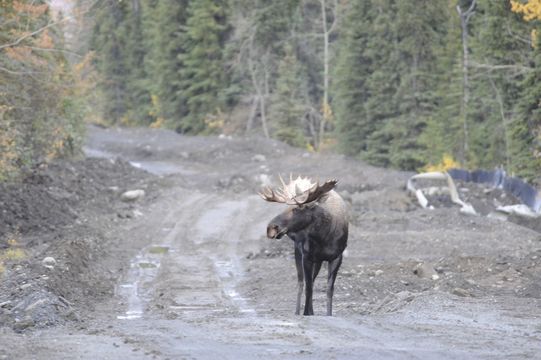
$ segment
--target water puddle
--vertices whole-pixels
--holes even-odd
[[[196,171],[189,170],[175,163],[163,161],[134,161],[130,160],[129,162],[131,166],[141,169],[158,176],[170,175],[174,174],[191,175],[196,174]],[[86,157],[95,158],[114,159],[121,156],[103,150],[86,147],[83,147],[83,151]]]
[[[85,146],[84,145],[82,149],[86,157],[95,158],[115,159],[114,158],[116,157],[114,155],[108,152],[102,150],[90,148]]]
[[[237,289],[238,285],[243,279],[245,275],[239,254],[239,240],[237,231],[229,230],[242,223],[242,219],[248,209],[248,201],[224,201],[203,212],[193,226],[195,230],[189,240],[180,236],[175,223],[165,224],[161,231],[166,233],[163,243],[147,246],[131,260],[130,267],[122,283],[117,286],[117,295],[121,297],[126,305],[125,312],[116,318],[123,320],[138,319],[144,316],[146,304],[152,299],[152,284],[158,275],[163,257],[173,251],[168,244],[173,244],[178,241],[192,241],[195,247],[180,243],[175,245],[192,250],[172,253],[174,262],[187,272],[182,277],[184,282],[175,296],[171,310],[194,317],[218,313],[228,314],[232,311],[251,316],[255,315],[255,309],[250,307],[249,300],[241,295]]]
[[[150,300],[151,294],[147,293],[146,284],[150,284],[154,280],[158,273],[161,263],[161,258],[171,250],[168,246],[158,245],[152,245],[145,248],[134,258],[130,262],[130,268],[125,277],[122,283],[118,285],[115,291],[116,295],[124,299],[127,309],[122,315],[118,315],[116,319],[125,320],[139,319],[143,316],[145,304]]]
[[[237,308],[240,313],[251,314],[255,314],[255,310],[249,306],[247,298],[241,296],[236,289],[237,284],[244,278],[244,272],[237,257],[233,259],[225,260],[213,259],[216,272],[222,284],[224,294],[229,297],[234,306]]]
[[[187,175],[191,175],[196,174],[196,171],[188,170],[183,167],[176,164],[170,162],[160,161],[129,161],[130,165],[137,168],[142,169],[150,173],[161,176],[166,175],[178,174]]]

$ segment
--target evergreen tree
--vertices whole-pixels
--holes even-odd
[[[446,1],[423,0],[415,3],[407,2],[397,2],[395,28],[398,53],[398,59],[395,71],[399,76],[394,102],[397,106],[395,118],[388,119],[382,131],[388,131],[391,138],[389,153],[389,161],[392,166],[408,170],[415,170],[424,164],[423,156],[424,148],[419,138],[431,114],[436,107],[437,99],[436,90],[437,78],[434,74],[437,70],[437,61],[436,54],[439,50],[439,45],[445,33],[445,26],[446,14],[444,10]]]
[[[206,129],[206,123],[211,115],[221,112],[223,105],[222,91],[226,88],[227,82],[223,62],[223,52],[226,38],[229,29],[226,20],[226,2],[222,0],[200,0],[190,2],[188,9],[189,17],[186,24],[185,32],[182,36],[185,52],[179,56],[183,66],[179,73],[181,92],[187,99],[188,114],[181,119],[177,127],[179,131],[189,133],[199,133]]]
[[[522,90],[517,105],[517,112],[511,124],[511,130],[512,144],[511,148],[512,154],[512,169],[513,173],[526,179],[539,182],[541,178],[541,106],[540,102],[541,96],[541,36],[536,36],[535,41],[533,71],[529,73],[521,85]],[[541,34],[541,25],[536,25],[537,34]]]
[[[420,135],[437,103],[435,91],[437,80],[435,76],[437,47],[445,33],[443,26],[445,18],[441,11],[442,2],[426,1],[414,4],[390,1],[380,2],[357,2],[350,11],[351,32],[345,34],[344,47],[341,52],[337,91],[339,138],[342,144],[350,153],[359,154],[374,164],[386,166],[391,165],[406,169],[415,169],[423,164],[423,148]],[[355,69],[355,73],[351,74],[351,69]]]
[[[285,55],[278,67],[278,77],[276,81],[276,90],[273,96],[271,103],[270,113],[274,130],[273,136],[282,141],[291,145],[301,147],[306,146],[306,141],[304,137],[302,124],[301,120],[304,113],[304,105],[302,99],[302,92],[300,79],[301,69],[293,51],[291,46],[286,46],[285,51]]]
[[[144,39],[146,52],[144,68],[146,72],[145,85],[151,94],[153,103],[151,111],[154,117],[164,119],[167,124],[178,127],[178,120],[187,115],[186,98],[181,90],[180,78],[179,74],[182,68],[181,54],[185,53],[184,42],[182,35],[186,24],[188,0],[154,0],[150,2],[143,2],[143,9]]]
[[[137,124],[148,124],[150,120],[149,114],[151,102],[149,89],[146,82],[147,76],[144,65],[144,61],[147,51],[144,41],[142,11],[141,0],[132,0],[125,22],[125,26],[121,29],[126,33],[121,33],[121,37],[125,39],[125,43],[126,65],[128,73],[126,85],[127,99],[129,106],[126,117]]]
[[[96,18],[92,41],[91,49],[97,53],[96,66],[101,76],[100,89],[103,94],[103,110],[102,112],[106,122],[117,123],[125,116],[129,108],[129,95],[126,86],[129,80],[129,70],[126,47],[125,48],[127,31],[125,31],[126,21],[128,14],[128,6],[127,2],[109,1],[100,2],[97,8]]]
[[[374,124],[369,120],[366,102],[370,95],[367,80],[371,73],[374,66],[368,45],[372,34],[373,8],[370,1],[357,1],[352,4],[345,22],[345,29],[342,33],[342,38],[338,58],[338,65],[336,71],[336,81],[334,86],[336,97],[337,136],[340,144],[340,149],[350,155],[357,155],[368,148],[367,140],[369,135],[374,132]]]

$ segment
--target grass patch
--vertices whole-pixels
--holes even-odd
[[[139,262],[139,267],[143,269],[145,269],[156,268],[157,266],[155,264],[146,262],[141,262],[140,264]]]
[[[18,261],[23,259],[26,257],[26,253],[22,249],[18,248],[8,248],[0,255],[0,259],[7,261]]]
[[[163,246],[154,246],[150,248],[149,248],[148,252],[152,254],[164,254],[168,253],[169,249],[169,247]]]
[[[0,276],[5,272],[5,263],[8,262],[19,261],[24,259],[27,257],[26,252],[22,249],[18,247],[19,241],[18,242],[19,237],[18,233],[14,233],[16,234],[11,234],[8,238],[7,243],[10,247],[0,252]]]

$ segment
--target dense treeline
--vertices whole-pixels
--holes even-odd
[[[64,51],[64,40],[61,25],[63,19],[53,19],[47,2],[43,0],[0,0],[0,181],[17,176],[20,172],[58,156],[73,154],[77,149],[81,140],[83,125],[81,99],[75,87],[76,75],[67,62]]]
[[[82,57],[75,62],[93,62],[97,87],[82,95],[74,61],[67,61],[63,48],[62,21],[55,25],[45,1],[1,0],[0,19],[0,140],[2,169],[19,167],[42,157],[55,157],[77,146],[82,121],[81,98],[94,109],[90,115],[108,124],[162,126],[193,135],[223,132],[258,133],[315,151],[331,147],[378,165],[413,170],[441,162],[444,157],[451,157],[466,167],[503,167],[509,172],[539,182],[541,171],[541,121],[539,109],[541,96],[541,41],[538,35],[541,24],[541,0],[500,1],[482,0],[273,0],[76,0],[74,5],[82,14],[73,48]],[[88,73],[83,88],[91,88]]]
[[[511,3],[485,0],[457,2],[443,0],[415,2],[415,6],[399,1],[379,1],[355,3],[352,10],[351,22],[343,34],[336,96],[339,115],[339,135],[345,150],[353,154],[360,154],[376,164],[392,165],[407,169],[415,169],[429,162],[437,162],[447,152],[469,167],[490,167],[501,165],[522,176],[534,179],[539,173],[539,119],[535,120],[535,108],[539,98],[535,93],[536,56],[538,52],[537,37],[531,38],[529,34],[536,24],[525,22],[520,13],[512,12]],[[350,70],[360,66],[365,73]],[[366,41],[362,46],[359,40]]]
[[[103,77],[104,119],[111,122],[164,125],[186,133],[208,133],[214,131],[258,131],[297,146],[320,149],[336,142],[343,152],[366,159],[374,164],[412,170],[440,161],[446,154],[468,167],[502,167],[533,180],[541,170],[538,74],[539,41],[535,31],[540,24],[535,15],[537,0],[513,5],[508,1],[472,0],[423,0],[412,2],[393,0],[334,1],[330,0],[259,0],[133,1],[105,1],[99,6],[92,46],[98,55],[97,65]]]

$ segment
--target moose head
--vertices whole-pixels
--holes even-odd
[[[279,176],[282,187],[274,190],[268,186],[259,193],[264,200],[271,202],[283,203],[291,206],[287,210],[273,219],[267,228],[267,237],[274,239],[279,239],[289,233],[296,233],[306,228],[315,222],[322,210],[317,206],[319,200],[327,196],[328,192],[335,187],[337,180],[329,180],[320,186],[319,181],[312,183],[310,179],[299,177],[294,180],[290,174],[290,180],[289,185],[285,183],[281,176]]]

